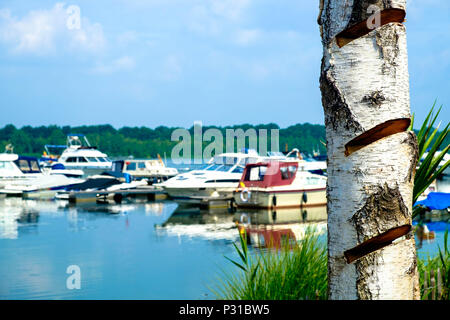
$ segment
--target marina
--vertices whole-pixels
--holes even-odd
[[[0,283],[0,299],[216,299],[211,290],[222,270],[232,272],[235,268],[224,256],[239,259],[233,245],[239,238],[239,228],[245,228],[255,249],[267,247],[271,239],[279,240],[283,237],[299,240],[308,227],[314,226],[319,233],[320,240],[326,243],[326,208],[307,208],[306,214],[294,209],[266,210],[239,210],[233,213],[224,208],[214,208],[206,210],[194,206],[182,207],[172,200],[150,201],[143,199],[124,200],[121,204],[109,203],[83,203],[71,204],[62,200],[46,201],[29,200],[13,197],[0,198],[0,275],[3,279]],[[423,241],[419,254],[424,257],[437,254],[437,246],[443,246],[445,226],[430,222],[429,229],[435,232],[435,238]],[[80,290],[66,290],[67,267],[71,265],[79,265],[82,277]]]
[[[98,174],[74,178],[58,173],[53,175],[42,169],[36,161],[33,172],[16,174],[22,188],[17,194],[11,192],[12,175],[4,174],[0,200],[0,275],[3,280],[0,285],[0,299],[215,299],[214,286],[223,272],[232,272],[235,268],[224,256],[234,259],[239,258],[233,244],[239,241],[239,235],[246,232],[251,251],[282,248],[284,242],[299,243],[311,229],[324,245],[327,240],[327,219],[325,190],[326,170],[322,162],[309,162],[297,156],[287,157],[282,154],[272,154],[262,157],[253,151],[219,155],[204,165],[188,167],[184,164],[168,164],[166,168],[173,168],[178,174],[163,181],[157,181],[150,177],[135,178],[125,170],[127,163],[144,163],[148,160],[111,160],[111,169]],[[424,218],[426,229],[416,235],[419,256],[436,255],[444,240],[444,232],[449,225],[447,208],[426,212]],[[66,290],[67,268],[72,265],[79,266],[82,274],[81,290]],[[41,188],[30,189],[40,179],[53,179],[76,179],[77,183],[61,185],[53,190]],[[19,155],[1,154],[5,168],[18,163]],[[433,191],[448,188],[447,175],[436,181]],[[430,190],[428,202],[420,202],[432,208],[434,193]],[[176,192],[164,187],[173,181],[178,184]],[[159,166],[166,165],[159,159],[155,159]],[[200,184],[210,180],[210,186]]]

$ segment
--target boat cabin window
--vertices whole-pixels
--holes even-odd
[[[295,166],[287,166],[289,167],[283,166],[285,167],[280,167],[281,175],[283,180],[291,179],[295,174],[297,170],[297,167]]]
[[[29,162],[31,166],[31,170],[35,172],[38,171],[40,171],[39,165],[37,161],[33,160],[30,160]]]
[[[136,170],[136,163],[134,162],[130,162],[132,163],[127,163],[126,171],[127,170],[133,171]]]
[[[31,169],[28,163],[28,161],[21,159],[19,160],[18,161],[18,165],[20,170],[25,173],[25,172],[29,172]]]
[[[77,158],[75,157],[70,157],[68,158],[67,158],[66,162],[71,163],[77,162]]]
[[[102,157],[98,157],[98,160],[101,162],[108,162],[110,161],[106,158]]]
[[[267,167],[265,166],[254,166],[256,167],[251,167],[250,170],[247,171],[245,179],[247,181],[263,181],[264,179],[265,174],[267,170]]]
[[[87,157],[85,158],[89,161],[87,162],[99,162],[99,160],[95,157]]]
[[[145,162],[139,162],[138,164],[138,168],[141,169],[145,169],[146,167]]]
[[[0,171],[4,171],[2,170],[9,171],[14,169],[14,168],[13,164],[10,162],[6,162],[2,161],[1,163],[0,161]]]
[[[40,172],[40,168],[38,163],[37,160],[31,159],[19,159],[15,161],[16,164],[23,173],[36,173]]]
[[[78,162],[89,162],[83,157],[78,157]]]

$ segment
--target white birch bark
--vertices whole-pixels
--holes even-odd
[[[411,225],[412,203],[412,192],[417,154],[417,144],[414,134],[403,129],[405,122],[410,120],[408,67],[405,26],[398,22],[387,23],[362,36],[357,37],[342,47],[338,46],[336,36],[350,27],[369,18],[366,7],[375,4],[384,10],[394,8],[405,10],[406,0],[321,0],[321,11],[319,17],[323,46],[323,56],[320,80],[326,127],[328,162],[327,206],[328,214],[328,275],[330,299],[418,299],[419,294],[415,243],[412,231],[377,250],[370,250],[350,263],[344,253],[386,232],[391,237],[393,228]],[[372,134],[354,151],[347,156],[345,145],[374,127],[383,127],[386,121],[403,119],[385,126],[390,130],[394,128],[393,134],[384,134],[381,139]]]

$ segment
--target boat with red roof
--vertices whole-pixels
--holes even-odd
[[[250,164],[247,164],[245,168],[238,186],[233,195],[234,201],[238,207],[251,208],[267,208],[271,209],[322,206],[326,205],[326,185],[327,177],[320,175],[311,173],[303,170],[299,170],[299,163],[296,161],[269,161]]]

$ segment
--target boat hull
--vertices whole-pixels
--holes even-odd
[[[233,187],[225,187],[203,188],[170,188],[164,187],[164,189],[167,193],[169,197],[177,202],[181,203],[190,204],[199,204],[205,201],[215,199],[232,199],[236,187],[234,184]]]
[[[241,198],[241,191],[234,193],[233,197],[237,207],[244,208],[274,209],[281,208],[297,208],[301,207],[305,208],[312,207],[318,207],[326,205],[327,201],[326,196],[326,188],[303,190],[253,190],[249,188],[250,194],[248,201],[244,201],[247,195]],[[304,195],[306,195],[306,201],[304,201]]]

